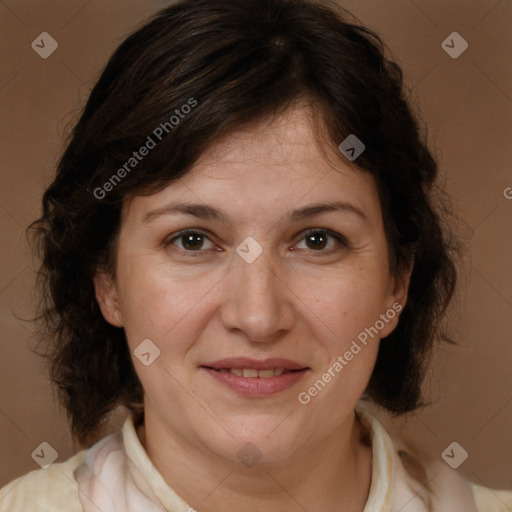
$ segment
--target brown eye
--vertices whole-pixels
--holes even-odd
[[[311,249],[324,249],[328,243],[328,238],[325,233],[317,232],[318,233],[310,234],[305,237],[306,242]]]
[[[173,245],[182,250],[188,252],[201,252],[202,249],[204,249],[205,241],[209,239],[203,232],[191,231],[187,231],[179,233],[177,235],[165,242],[165,246]]]
[[[332,232],[329,230],[309,230],[304,236],[301,241],[304,240],[306,245],[306,249],[308,249],[317,252],[330,252],[336,250],[336,246],[348,247],[349,245],[344,237],[337,233]]]
[[[191,250],[200,249],[204,243],[202,234],[188,234],[180,236],[182,242],[183,247],[187,250]]]

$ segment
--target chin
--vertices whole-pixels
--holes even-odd
[[[261,463],[273,464],[285,460],[290,457],[301,442],[301,429],[293,427],[288,423],[292,418],[287,418],[285,414],[270,416],[268,414],[239,418],[229,422],[223,420],[223,425],[232,437],[228,437],[228,443],[225,434],[218,446],[219,450],[213,450],[232,460],[235,453],[235,461],[247,455],[261,458]],[[207,443],[212,443],[211,430],[205,433]]]

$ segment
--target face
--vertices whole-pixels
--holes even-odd
[[[190,172],[154,195],[135,197],[125,203],[118,245],[115,280],[99,272],[95,279],[98,302],[107,321],[125,329],[134,364],[145,393],[146,421],[152,420],[166,434],[215,455],[235,460],[237,449],[247,441],[253,442],[269,461],[282,459],[317,446],[353,420],[353,411],[371,376],[380,338],[388,335],[398,323],[398,310],[405,304],[408,276],[394,278],[389,272],[387,244],[376,186],[371,176],[351,167],[341,154],[335,162],[326,158],[316,143],[308,110],[296,108],[277,120],[254,126],[223,139],[206,151]],[[146,366],[133,353],[145,339],[144,355]]]

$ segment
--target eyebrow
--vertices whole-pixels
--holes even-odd
[[[217,221],[224,224],[229,224],[229,217],[222,211],[204,203],[182,203],[174,202],[151,211],[145,214],[143,218],[143,223],[148,223],[164,215],[180,215],[178,214],[193,216],[204,220]],[[336,211],[355,215],[366,221],[368,220],[365,214],[358,208],[352,204],[341,201],[336,201],[332,202],[326,202],[316,203],[300,208],[289,211],[286,216],[293,222],[296,222],[328,212],[332,212]]]

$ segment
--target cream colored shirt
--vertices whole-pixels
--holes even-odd
[[[121,430],[104,438],[87,450],[83,450],[64,462],[56,463],[45,469],[35,470],[13,481],[0,490],[0,512],[52,512],[56,511],[77,512],[151,512],[161,511],[174,512],[192,512],[193,510],[164,480],[149,458],[136,433],[132,417],[128,415]],[[434,494],[429,494],[424,487],[409,474],[402,461],[400,442],[392,440],[378,420],[367,411],[358,408],[357,413],[369,431],[372,445],[372,479],[368,499],[363,512],[421,512],[431,510],[438,512],[512,512],[512,491],[488,489],[466,480],[443,461],[426,466],[426,477]]]

